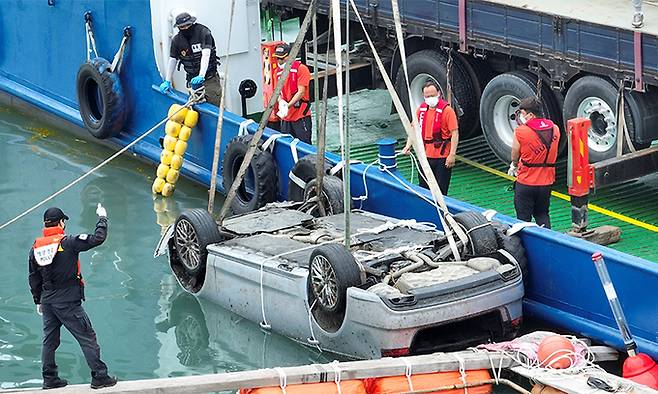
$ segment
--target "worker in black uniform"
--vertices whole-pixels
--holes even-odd
[[[170,50],[170,59],[165,72],[165,80],[160,86],[160,91],[164,93],[170,90],[173,73],[179,60],[182,64],[186,73],[187,83],[193,90],[205,85],[205,99],[210,103],[219,107],[222,93],[222,89],[217,70],[217,58],[214,38],[209,28],[196,22],[196,18],[187,12],[183,12],[176,17],[175,26],[180,30],[172,40]]]
[[[60,343],[60,329],[62,325],[73,335],[80,345],[91,371],[91,389],[114,386],[117,382],[117,378],[108,375],[107,367],[100,357],[100,348],[89,318],[81,305],[84,299],[84,283],[80,270],[79,253],[100,245],[105,241],[107,233],[107,212],[99,203],[96,212],[99,217],[94,233],[71,236],[64,233],[68,217],[58,207],[45,210],[43,236],[36,239],[29,253],[29,285],[38,314],[42,315],[43,322],[42,369],[44,389],[63,387],[67,385],[67,381],[59,378],[57,365],[55,359],[55,353]]]

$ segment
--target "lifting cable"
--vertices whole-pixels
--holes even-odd
[[[226,98],[226,89],[229,79],[229,64],[231,39],[235,7],[235,0],[231,0],[231,4],[228,36],[227,41],[225,75],[225,80],[222,86],[222,97],[221,95],[216,131],[212,167],[211,171],[210,186],[208,200],[208,205],[207,209],[210,214],[213,212],[218,170],[219,165],[220,147]],[[215,78],[219,78],[218,74]]]
[[[0,230],[6,227],[32,212],[47,202],[58,196],[104,166],[131,148],[150,134],[157,129],[168,120],[183,109],[191,107],[194,104],[200,101],[203,97],[203,88],[201,88],[192,92],[187,102],[176,111],[170,115],[167,116],[155,125],[127,145],[93,168],[66,185],[56,192],[52,194],[33,206],[7,222],[1,225],[0,226]]]
[[[407,134],[411,140],[414,148],[419,158],[420,166],[428,181],[428,183],[433,199],[437,204],[437,210],[440,222],[449,242],[453,254],[458,261],[461,257],[453,235],[453,230],[464,245],[467,243],[467,236],[461,228],[456,222],[449,212],[435,177],[431,169],[425,153],[420,130],[418,127],[413,127],[389,77],[378,53],[366,29],[360,14],[353,0],[349,0],[360,23],[374,56],[382,76]],[[393,11],[396,29],[401,31],[401,24],[399,18],[399,13],[398,0],[392,0]],[[397,42],[403,52],[404,50],[404,40]],[[406,58],[401,56],[402,63],[405,70]],[[401,36],[400,32],[397,36]]]

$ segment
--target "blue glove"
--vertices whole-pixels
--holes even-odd
[[[192,78],[190,82],[192,89],[196,89],[200,88],[203,84],[205,80],[205,77],[201,76],[197,76],[193,78]]]
[[[160,84],[159,89],[161,93],[165,93],[169,91],[170,91],[172,86],[170,81],[166,81],[166,80]]]

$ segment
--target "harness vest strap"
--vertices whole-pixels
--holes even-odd
[[[533,130],[539,139],[546,149],[545,150],[546,154],[543,162],[537,163],[533,163],[521,160],[524,166],[531,168],[547,168],[556,167],[556,163],[554,162],[549,163],[548,161],[550,154],[551,147],[554,135],[554,128],[552,127],[547,130],[538,130],[528,126],[532,130]],[[546,137],[544,133],[541,133],[541,131],[548,131],[548,138],[544,138]]]

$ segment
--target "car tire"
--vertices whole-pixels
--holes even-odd
[[[492,254],[498,249],[498,242],[496,236],[496,232],[489,222],[482,214],[470,211],[464,211],[453,216],[456,222],[461,225],[466,232],[469,238],[469,242],[465,249],[464,253],[470,256],[480,256]]]
[[[295,163],[289,175],[288,192],[288,200],[300,202],[304,200],[304,191],[308,183],[312,180],[316,178],[316,169],[317,155],[311,154],[303,157]],[[332,167],[330,163],[325,160],[324,167],[325,174],[327,174]]]
[[[527,284],[529,279],[529,273],[527,255],[521,239],[519,235],[514,235],[510,236],[506,234],[507,230],[511,227],[498,221],[493,221],[492,224],[496,232],[498,248],[504,250],[512,256],[518,265],[523,278],[524,284]],[[507,256],[498,256],[507,259]],[[515,263],[512,260],[511,263]]]
[[[313,251],[309,260],[309,271],[307,281],[307,290],[308,304],[318,324],[325,330],[329,332],[336,332],[343,323],[347,304],[347,288],[361,285],[361,274],[360,269],[350,251],[341,244],[326,244],[319,246]],[[325,286],[333,284],[331,288],[325,290]]]
[[[340,178],[328,175],[323,177],[322,188],[322,201],[327,216],[339,214],[344,212],[343,184]],[[317,197],[317,179],[314,179],[307,183],[304,192],[304,201],[308,202],[310,198]],[[315,217],[319,217],[319,211],[316,203],[310,209],[309,213]]]

